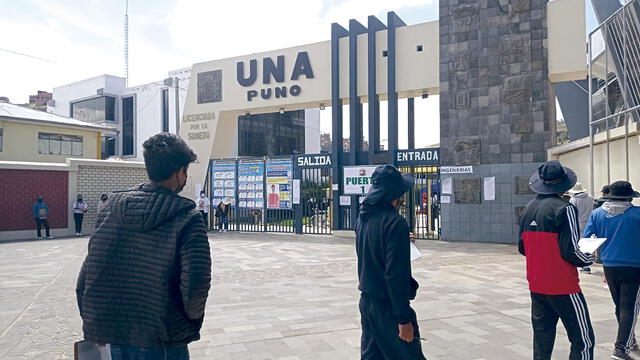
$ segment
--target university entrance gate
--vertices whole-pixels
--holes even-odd
[[[221,221],[216,215],[218,205],[222,202],[231,202],[228,223],[229,230],[252,232],[275,232],[309,234],[331,234],[333,230],[353,230],[360,205],[371,185],[371,175],[377,165],[346,166],[342,168],[342,180],[334,179],[331,154],[304,154],[306,155],[272,157],[211,160],[205,190],[210,196],[213,210],[209,214],[210,226],[217,229]],[[395,153],[395,164],[402,172],[411,174],[414,178],[414,186],[407,194],[399,211],[406,219],[418,239],[438,239],[440,235],[440,186],[438,160],[440,149],[418,149],[414,150],[400,150]],[[341,188],[337,209],[332,198],[335,188]],[[335,215],[341,220],[336,224]]]

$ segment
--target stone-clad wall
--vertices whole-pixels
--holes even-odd
[[[82,194],[85,201],[88,203],[89,209],[85,215],[83,225],[83,234],[91,234],[95,226],[97,215],[98,205],[101,194],[121,190],[125,190],[148,180],[145,168],[143,162],[136,166],[130,166],[124,167],[116,162],[111,163],[107,162],[97,163],[94,165],[79,165],[77,173],[77,193]],[[78,194],[71,194],[75,196]]]
[[[512,235],[518,219],[516,212],[532,195],[517,194],[517,178],[526,179],[546,157],[546,149],[552,146],[551,118],[553,113],[548,104],[552,96],[548,80],[547,45],[546,0],[508,0],[501,6],[499,0],[440,0],[440,104],[441,126],[441,166],[474,165],[474,173],[464,177],[474,181],[454,181],[454,193],[451,204],[442,204],[443,238],[447,240],[514,242],[518,239]],[[458,193],[482,192],[482,177],[495,175],[501,179],[496,188],[497,200],[485,201],[482,196],[456,196],[456,189]],[[478,221],[475,211],[483,218]]]

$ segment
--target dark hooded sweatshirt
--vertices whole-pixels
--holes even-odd
[[[418,285],[411,275],[409,228],[405,220],[382,194],[378,196],[377,192],[370,192],[363,203],[356,225],[356,250],[358,258],[359,289],[365,296],[389,302],[398,324],[405,324],[411,322],[409,301],[415,298]]]
[[[202,216],[195,208],[194,202],[157,185],[143,184],[133,189],[112,194],[107,203],[99,212],[96,230],[89,242],[88,254],[83,264],[77,283],[77,300],[82,319],[85,339],[94,342],[143,347],[184,345],[199,339],[211,278],[211,261],[209,244]]]

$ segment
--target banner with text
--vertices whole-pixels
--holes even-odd
[[[267,209],[292,209],[292,199],[291,195],[293,168],[293,162],[289,159],[272,159],[267,161],[266,166],[267,200]]]

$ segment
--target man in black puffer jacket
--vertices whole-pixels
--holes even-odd
[[[376,168],[372,176],[372,186],[363,202],[356,226],[356,249],[358,260],[359,289],[361,293],[360,308],[362,328],[361,345],[361,360],[425,360],[422,350],[416,314],[410,306],[410,300],[415,299],[418,283],[411,277],[410,248],[410,230],[405,220],[398,212],[397,208],[401,202],[403,196],[412,186],[413,180],[411,176],[401,174],[398,169],[391,165],[384,165]]]
[[[125,191],[116,192],[111,195],[106,206],[100,210],[95,232],[89,242],[89,249],[78,279],[76,293],[85,339],[100,344],[110,344],[112,360],[126,360],[168,359],[183,360],[189,358],[187,344],[199,339],[211,278],[211,262],[210,249],[204,222],[193,201],[177,195],[186,185],[188,165],[196,160],[196,154],[175,134],[161,133],[150,138],[143,144],[145,163],[150,182]]]

